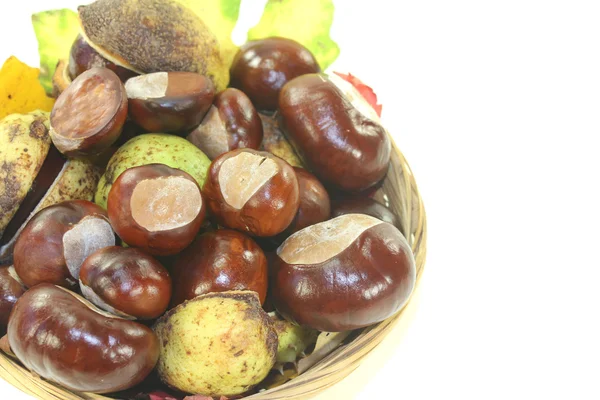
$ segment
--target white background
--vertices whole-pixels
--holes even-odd
[[[333,35],[343,49],[335,67],[355,74],[374,87],[384,106],[384,121],[412,166],[427,209],[429,233],[426,272],[410,310],[411,319],[402,323],[351,376],[317,399],[434,399],[449,398],[472,399],[600,399],[600,261],[599,162],[600,108],[600,12],[595,1],[514,0],[492,1],[371,1],[339,1]],[[14,54],[33,65],[37,63],[36,44],[29,21],[31,11],[74,5],[76,0],[6,2],[0,18],[0,60]],[[251,26],[261,13],[260,1],[244,0],[245,26]],[[19,400],[28,398],[2,381],[0,397]]]

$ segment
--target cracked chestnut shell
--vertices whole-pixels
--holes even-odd
[[[250,100],[242,91],[232,88],[228,88],[217,95],[213,104],[201,124],[188,135],[187,139],[204,152],[211,160],[228,151],[240,148],[246,148],[259,149],[263,138],[263,128],[261,120]]]
[[[279,110],[283,130],[308,169],[312,171],[325,185],[351,192],[360,192],[373,186],[383,179],[388,169],[391,151],[391,142],[375,111],[352,85],[336,75],[308,74],[294,79],[287,83],[280,92],[279,101]]]
[[[14,306],[8,326],[8,339],[11,349],[26,368],[46,379],[57,383],[73,391],[100,393],[108,393],[127,389],[141,382],[154,368],[159,356],[159,345],[157,337],[151,329],[138,323],[122,319],[102,312],[79,296],[62,288],[49,284],[40,284],[24,293]]]
[[[129,319],[154,319],[162,315],[167,308],[171,297],[171,279],[167,270],[154,258],[139,249],[111,246],[99,250],[91,254],[83,263],[80,270],[79,283],[83,296],[100,308],[119,316]]]
[[[399,311],[407,302],[414,288],[416,277],[416,267],[412,252],[403,235],[393,225],[363,214],[347,214],[306,228],[289,237],[278,249],[273,260],[271,285],[274,303],[278,312],[290,321],[322,331],[330,332],[351,330],[371,325],[384,320]]]
[[[243,231],[256,236],[273,236],[282,232],[288,227],[294,218],[298,209],[299,199],[299,193],[298,182],[293,168],[285,161],[267,152],[262,152],[249,149],[239,149],[223,154],[212,162],[203,189],[208,206],[218,223],[226,227]]]
[[[83,200],[72,200],[59,203],[45,208],[36,214],[26,225],[17,238],[14,249],[14,267],[17,274],[27,287],[32,287],[40,283],[46,282],[70,288],[75,286],[79,277],[79,270],[83,262],[90,254],[99,249],[115,244],[115,236],[104,210],[92,202]]]
[[[148,164],[125,170],[113,184],[108,195],[108,216],[117,235],[128,245],[140,248],[152,255],[170,255],[177,254],[190,244],[199,231],[205,216],[205,207],[202,194],[196,180],[186,172],[161,164]]]
[[[91,68],[96,68],[101,67],[111,69],[120,78],[122,82],[126,82],[130,78],[138,75],[137,73],[114,63],[105,58],[86,42],[80,33],[73,44],[70,51],[68,66],[68,77],[72,80]]]
[[[233,61],[231,69],[231,86],[241,89],[252,101],[259,110],[275,110],[278,105],[278,96],[281,89],[287,82],[300,75],[319,72],[320,68],[312,53],[300,43],[290,39],[279,37],[272,37],[253,41],[249,41],[240,48]]]
[[[172,269],[174,293],[172,301],[172,307],[197,296],[211,292],[222,292],[232,290],[250,290],[256,292],[259,296],[261,304],[265,301],[267,290],[268,273],[266,257],[262,250],[254,240],[242,233],[232,230],[221,229],[205,233],[201,235],[179,256]]]

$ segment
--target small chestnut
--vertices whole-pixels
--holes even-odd
[[[331,209],[330,198],[325,188],[314,175],[302,168],[294,167],[299,186],[299,205],[297,214],[294,220],[286,231],[292,234],[306,227],[325,221],[330,218]]]
[[[201,235],[179,256],[172,269],[172,273],[174,292],[172,302],[173,307],[197,296],[211,292],[222,292],[232,290],[249,290],[257,292],[261,303],[265,301],[267,290],[267,260],[261,248],[249,237],[237,231],[225,229],[219,229]]]
[[[124,84],[129,100],[129,115],[133,121],[149,132],[159,132],[168,133],[188,131],[198,126],[211,106],[215,92],[215,87],[210,79],[202,75],[191,72],[156,72],[131,78]]]
[[[8,323],[10,313],[18,298],[22,296],[26,289],[15,272],[13,266],[0,266],[0,335],[5,334]]]
[[[306,228],[289,237],[277,250],[272,266],[273,280],[271,285],[274,303],[278,312],[290,321],[322,331],[332,332],[356,329],[382,321],[399,311],[407,302],[414,288],[416,279],[416,267],[411,249],[404,237],[393,225],[363,214],[347,214]]]
[[[311,52],[301,44],[293,40],[281,37],[271,37],[248,42],[242,46],[234,58],[231,69],[231,86],[241,89],[252,101],[259,110],[275,110],[278,105],[278,96],[281,89],[287,82],[300,75],[320,72],[320,67]]]
[[[307,167],[326,185],[350,192],[360,192],[373,186],[383,179],[387,172],[391,153],[391,142],[376,112],[350,83],[336,75],[308,74],[291,80],[282,89],[279,98],[279,107],[282,129]]]
[[[28,222],[17,238],[13,254],[15,271],[27,287],[32,287],[40,283],[45,282],[71,288],[75,286],[79,277],[79,271],[82,263],[90,254],[99,249],[115,245],[115,235],[109,223],[106,213],[102,208],[91,202],[83,200],[70,200],[42,209]]]
[[[170,255],[178,253],[190,244],[202,226],[205,215],[204,201],[198,184],[192,176],[181,170],[172,168],[163,164],[148,164],[128,169],[122,173],[113,184],[108,195],[108,216],[117,235],[128,245],[141,248],[152,255]]]
[[[209,208],[219,224],[229,228],[241,230],[256,236],[272,236],[278,234],[287,228],[295,216],[298,209],[299,199],[298,182],[293,168],[285,161],[267,152],[262,152],[250,149],[237,149],[221,155],[211,163],[203,190]]]
[[[14,306],[8,326],[8,339],[11,349],[25,367],[44,378],[57,383],[73,391],[100,393],[107,393],[128,389],[141,382],[153,369],[158,359],[160,349],[157,337],[151,329],[141,324],[104,313],[79,296],[60,287],[49,284],[41,284],[30,289],[21,296]]]
[[[371,198],[367,197],[346,197],[344,198],[335,200],[332,204],[332,217],[336,217],[347,214],[352,214],[356,213],[369,215],[391,224],[401,230],[401,223],[399,217],[382,204]]]
[[[125,89],[119,77],[112,71],[106,68],[93,68],[78,76],[59,96],[50,115],[50,136],[57,149],[62,153],[70,157],[90,156],[101,153],[113,144],[119,138],[127,116],[127,99]]]
[[[123,82],[132,77],[138,75],[137,73],[126,68],[115,64],[102,56],[79,34],[71,48],[68,66],[68,74],[70,79],[73,80],[84,72],[92,68],[101,67],[107,68],[113,71],[121,80]]]
[[[171,297],[171,279],[168,272],[156,259],[136,248],[126,248],[115,246],[110,246],[99,250],[89,256],[81,266],[79,281],[82,295],[100,308],[127,319],[154,319],[162,315],[167,308]]]
[[[228,88],[217,95],[213,104],[201,124],[188,135],[187,139],[204,152],[211,160],[228,151],[240,148],[246,148],[259,149],[263,138],[263,128],[261,120],[250,100],[242,91],[232,88]]]

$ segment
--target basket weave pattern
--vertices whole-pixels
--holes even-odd
[[[351,342],[341,346],[301,375],[282,385],[245,398],[256,400],[274,400],[283,399],[292,400],[307,399],[340,381],[358,367],[362,359],[382,341],[403,315],[403,310],[377,325],[366,328]],[[416,183],[409,166],[404,157],[394,143],[389,171],[382,186],[374,197],[390,208],[402,220],[402,230],[408,241],[415,256],[417,268],[417,284],[419,283],[424,267],[426,251],[426,218],[423,203],[418,191]],[[45,400],[111,400],[108,397],[90,393],[73,393],[61,387],[46,381],[28,371],[17,362],[0,352],[0,377],[29,395]]]

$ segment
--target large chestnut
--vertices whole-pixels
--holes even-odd
[[[32,287],[40,283],[45,282],[71,288],[75,286],[79,277],[79,270],[83,262],[90,254],[99,249],[115,245],[115,236],[104,210],[92,202],[83,200],[71,200],[54,205],[41,210],[28,222],[16,240],[14,252],[14,267],[17,274],[27,287]]]
[[[284,86],[279,97],[279,107],[282,129],[307,167],[325,184],[345,191],[358,192],[370,188],[383,179],[388,169],[391,151],[391,142],[375,111],[352,85],[336,75],[308,74],[294,79]]]
[[[86,298],[97,306],[116,315],[131,319],[155,319],[164,313],[168,306],[171,296],[171,279],[168,272],[156,259],[136,248],[127,248],[112,246],[97,251],[89,256],[81,267],[79,280],[81,292]]]
[[[118,76],[112,71],[106,68],[93,68],[78,76],[60,95],[54,105],[50,118],[50,136],[57,149],[62,153],[70,157],[90,156],[99,154],[108,148],[119,138],[127,116],[127,98],[124,86]]]
[[[214,85],[210,79],[202,75],[191,72],[157,72],[143,75],[129,79],[126,83],[125,87],[129,101],[129,115],[133,121],[149,132],[162,132],[166,133],[179,132],[185,132],[198,126],[211,106],[215,92]]]
[[[71,390],[84,392],[107,393],[128,389],[141,382],[154,368],[159,356],[159,345],[157,337],[151,329],[143,325],[104,313],[79,296],[55,285],[42,284],[28,290],[17,302],[14,306],[8,326],[8,338],[11,349],[25,367],[44,378],[57,383]]]
[[[291,223],[298,209],[299,197],[298,182],[293,168],[285,161],[267,152],[262,152],[249,149],[239,149],[221,155],[211,163],[203,189],[206,200],[211,211],[219,224],[227,227],[244,231],[257,236],[272,236],[280,233]]]
[[[26,290],[22,283],[16,274],[12,266],[0,266],[0,335],[4,334],[7,327],[10,313],[17,300]]]
[[[261,120],[250,100],[242,91],[232,88],[228,88],[217,95],[213,104],[201,124],[188,135],[187,139],[204,152],[211,160],[228,151],[240,148],[246,148],[259,149],[263,138],[263,128]]]
[[[371,198],[361,196],[359,197],[346,197],[333,201],[331,216],[336,217],[347,214],[352,214],[356,213],[369,215],[391,224],[401,230],[401,225],[400,218],[390,210],[382,204]]]
[[[115,231],[124,242],[131,246],[138,247],[153,255],[170,255],[178,253],[190,244],[200,229],[205,216],[205,208],[203,198],[197,182],[192,176],[181,170],[172,168],[163,164],[149,164],[128,169],[122,173],[113,184],[108,195],[108,216]]]
[[[248,42],[242,46],[234,58],[231,69],[231,86],[238,88],[248,95],[257,108],[261,110],[275,110],[278,105],[278,96],[281,89],[286,83],[296,77],[306,74],[319,72],[320,68],[312,53],[300,43],[290,39],[279,37],[272,37]]]
[[[273,261],[273,281],[271,285],[274,303],[278,312],[290,321],[322,331],[334,332],[361,328],[384,320],[399,311],[407,302],[414,288],[416,279],[416,266],[410,247],[401,232],[392,225],[363,214],[347,214],[306,228],[294,234],[279,247]]]
[[[81,35],[78,35],[70,50],[70,55],[68,65],[68,77],[72,80],[91,68],[103,67],[112,70],[121,80],[123,82],[132,77],[138,75],[137,73],[126,68],[115,64],[105,58],[89,45]]]
[[[221,229],[202,234],[179,256],[172,270],[174,293],[172,301],[173,306],[200,295],[212,292],[221,292],[233,290],[250,290],[258,293],[261,304],[265,301],[267,290],[267,260],[262,250],[250,237],[233,230]]]

